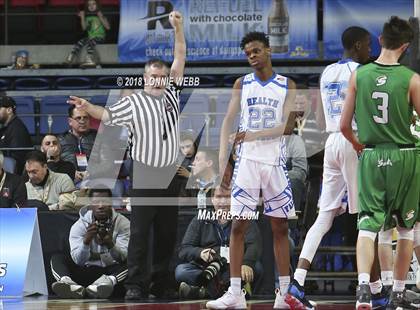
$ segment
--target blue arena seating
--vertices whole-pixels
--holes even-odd
[[[6,79],[0,79],[0,90],[8,90],[10,87],[10,80]]]
[[[40,104],[40,114],[52,114],[52,121],[51,132],[58,134],[62,133],[68,130],[68,124],[67,117],[69,105],[66,101],[68,100],[68,96],[46,96],[41,99]],[[44,134],[49,132],[48,116],[46,115],[40,118],[40,133]],[[59,115],[54,116],[54,114],[63,114]]]
[[[56,83],[56,88],[60,90],[71,89],[69,90],[76,89],[88,89],[92,88],[92,81],[89,77],[85,77],[76,76],[72,77],[61,77],[57,78]]]
[[[96,87],[100,89],[116,89],[120,88],[117,84],[117,77],[115,76],[106,76],[102,77],[99,77],[96,82]]]
[[[31,96],[17,96],[12,98],[16,101],[16,112],[19,117],[24,123],[28,130],[31,135],[34,135],[36,131],[35,128],[35,118],[33,115],[31,116],[21,116],[22,114],[34,114],[34,109],[35,101],[33,97]]]
[[[27,77],[23,78],[19,78],[15,80],[14,86],[16,90],[46,90],[50,89],[50,82],[48,78],[36,77]]]
[[[193,129],[196,132],[200,132],[204,125],[205,119],[205,113],[209,111],[209,98],[207,94],[200,93],[196,91],[197,92],[181,92],[180,98],[182,110],[182,112],[185,117],[182,117],[180,125],[181,130]],[[190,113],[194,113],[194,115],[187,115]]]

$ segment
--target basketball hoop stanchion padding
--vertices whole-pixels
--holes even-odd
[[[38,293],[39,294],[48,295],[45,273],[36,208],[26,208],[22,209],[8,208],[0,208],[0,298],[9,297],[22,297]]]

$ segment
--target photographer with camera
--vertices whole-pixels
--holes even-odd
[[[208,295],[212,298],[220,297],[228,287],[230,278],[229,271],[229,241],[231,226],[231,221],[224,216],[218,216],[217,219],[207,220],[199,219],[200,213],[190,223],[185,234],[180,248],[179,257],[182,263],[176,267],[175,274],[176,281],[180,283],[179,292],[179,297],[188,299],[203,298]],[[262,249],[261,245],[262,243],[260,233],[256,223],[252,222],[245,236],[245,251],[243,264],[241,267],[242,283],[255,283],[261,276],[263,272],[260,260]],[[211,190],[212,203],[214,207],[214,214],[219,214],[221,210],[226,214],[228,213],[230,204],[230,192],[219,188]],[[216,199],[214,193],[221,197]],[[208,210],[206,212],[213,212]]]
[[[64,254],[57,254],[52,257],[51,263],[52,274],[57,281],[52,284],[52,291],[61,298],[82,298],[86,295],[91,298],[109,298],[113,292],[116,284],[121,285],[127,275],[126,259],[130,232],[130,224],[127,218],[112,209],[112,194],[110,190],[96,188],[89,191],[90,205],[80,210],[80,218],[71,228],[69,237],[71,257]]]

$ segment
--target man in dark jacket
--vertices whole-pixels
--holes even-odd
[[[87,166],[95,140],[97,132],[94,130],[90,129],[90,116],[84,111],[75,108],[72,104],[69,108],[68,115],[69,131],[63,134],[58,137],[62,151],[61,156],[62,160],[72,162],[76,169],[75,182],[83,180]]]
[[[61,147],[57,137],[52,134],[48,134],[44,136],[44,137],[41,143],[41,150],[47,157],[47,165],[49,169],[55,172],[67,174],[74,181],[76,171],[74,166],[71,162],[65,161],[61,159]]]
[[[2,126],[0,129],[0,148],[22,148],[33,147],[30,135],[25,125],[16,115],[16,104],[13,98],[4,95],[0,95],[0,123]],[[21,176],[24,167],[27,150],[12,150],[6,152],[5,155],[14,158],[16,161],[16,168],[15,172]]]
[[[3,170],[3,164],[4,158],[2,152],[0,152],[0,208],[5,208],[19,206],[17,207],[21,207],[25,205],[27,198],[27,194],[24,180],[19,176],[14,174],[8,173]]]
[[[181,283],[179,291],[181,298],[204,298],[206,289],[212,298],[220,297],[229,285],[230,278],[228,265],[229,253],[229,241],[231,225],[231,221],[228,216],[230,201],[230,196],[219,199],[215,199],[213,193],[212,200],[215,210],[200,210],[198,215],[191,221],[184,236],[179,253],[179,258],[183,263],[177,266],[175,273],[176,280]],[[241,275],[244,283],[255,283],[257,279],[261,277],[263,271],[261,263],[259,262],[262,251],[262,243],[260,233],[256,222],[252,221],[245,236],[245,240],[243,265],[241,267]],[[214,191],[220,191],[219,188]]]

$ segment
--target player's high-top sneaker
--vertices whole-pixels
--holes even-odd
[[[286,296],[285,297],[285,301],[290,307],[290,309],[301,310],[308,310],[315,309],[315,308],[311,303],[310,301],[306,299],[304,289],[294,278],[289,285]]]
[[[290,309],[290,307],[285,301],[285,296],[287,295],[282,295],[280,289],[277,288],[275,291],[276,296],[274,304],[273,309]]]
[[[406,290],[402,291],[404,292],[397,292],[393,291],[390,298],[389,303],[386,308],[386,310],[395,310],[402,309],[406,310],[411,309],[418,309],[417,307],[411,304],[406,295]]]
[[[233,293],[230,287],[229,287],[228,291],[221,297],[216,300],[207,302],[205,306],[209,309],[245,309],[247,308],[245,296],[245,290],[241,290],[241,294],[237,295],[233,294]]]
[[[356,294],[356,301],[357,299],[356,306],[356,310],[370,310],[372,309],[372,305],[370,288],[369,284],[362,284],[358,286],[357,285]]]

